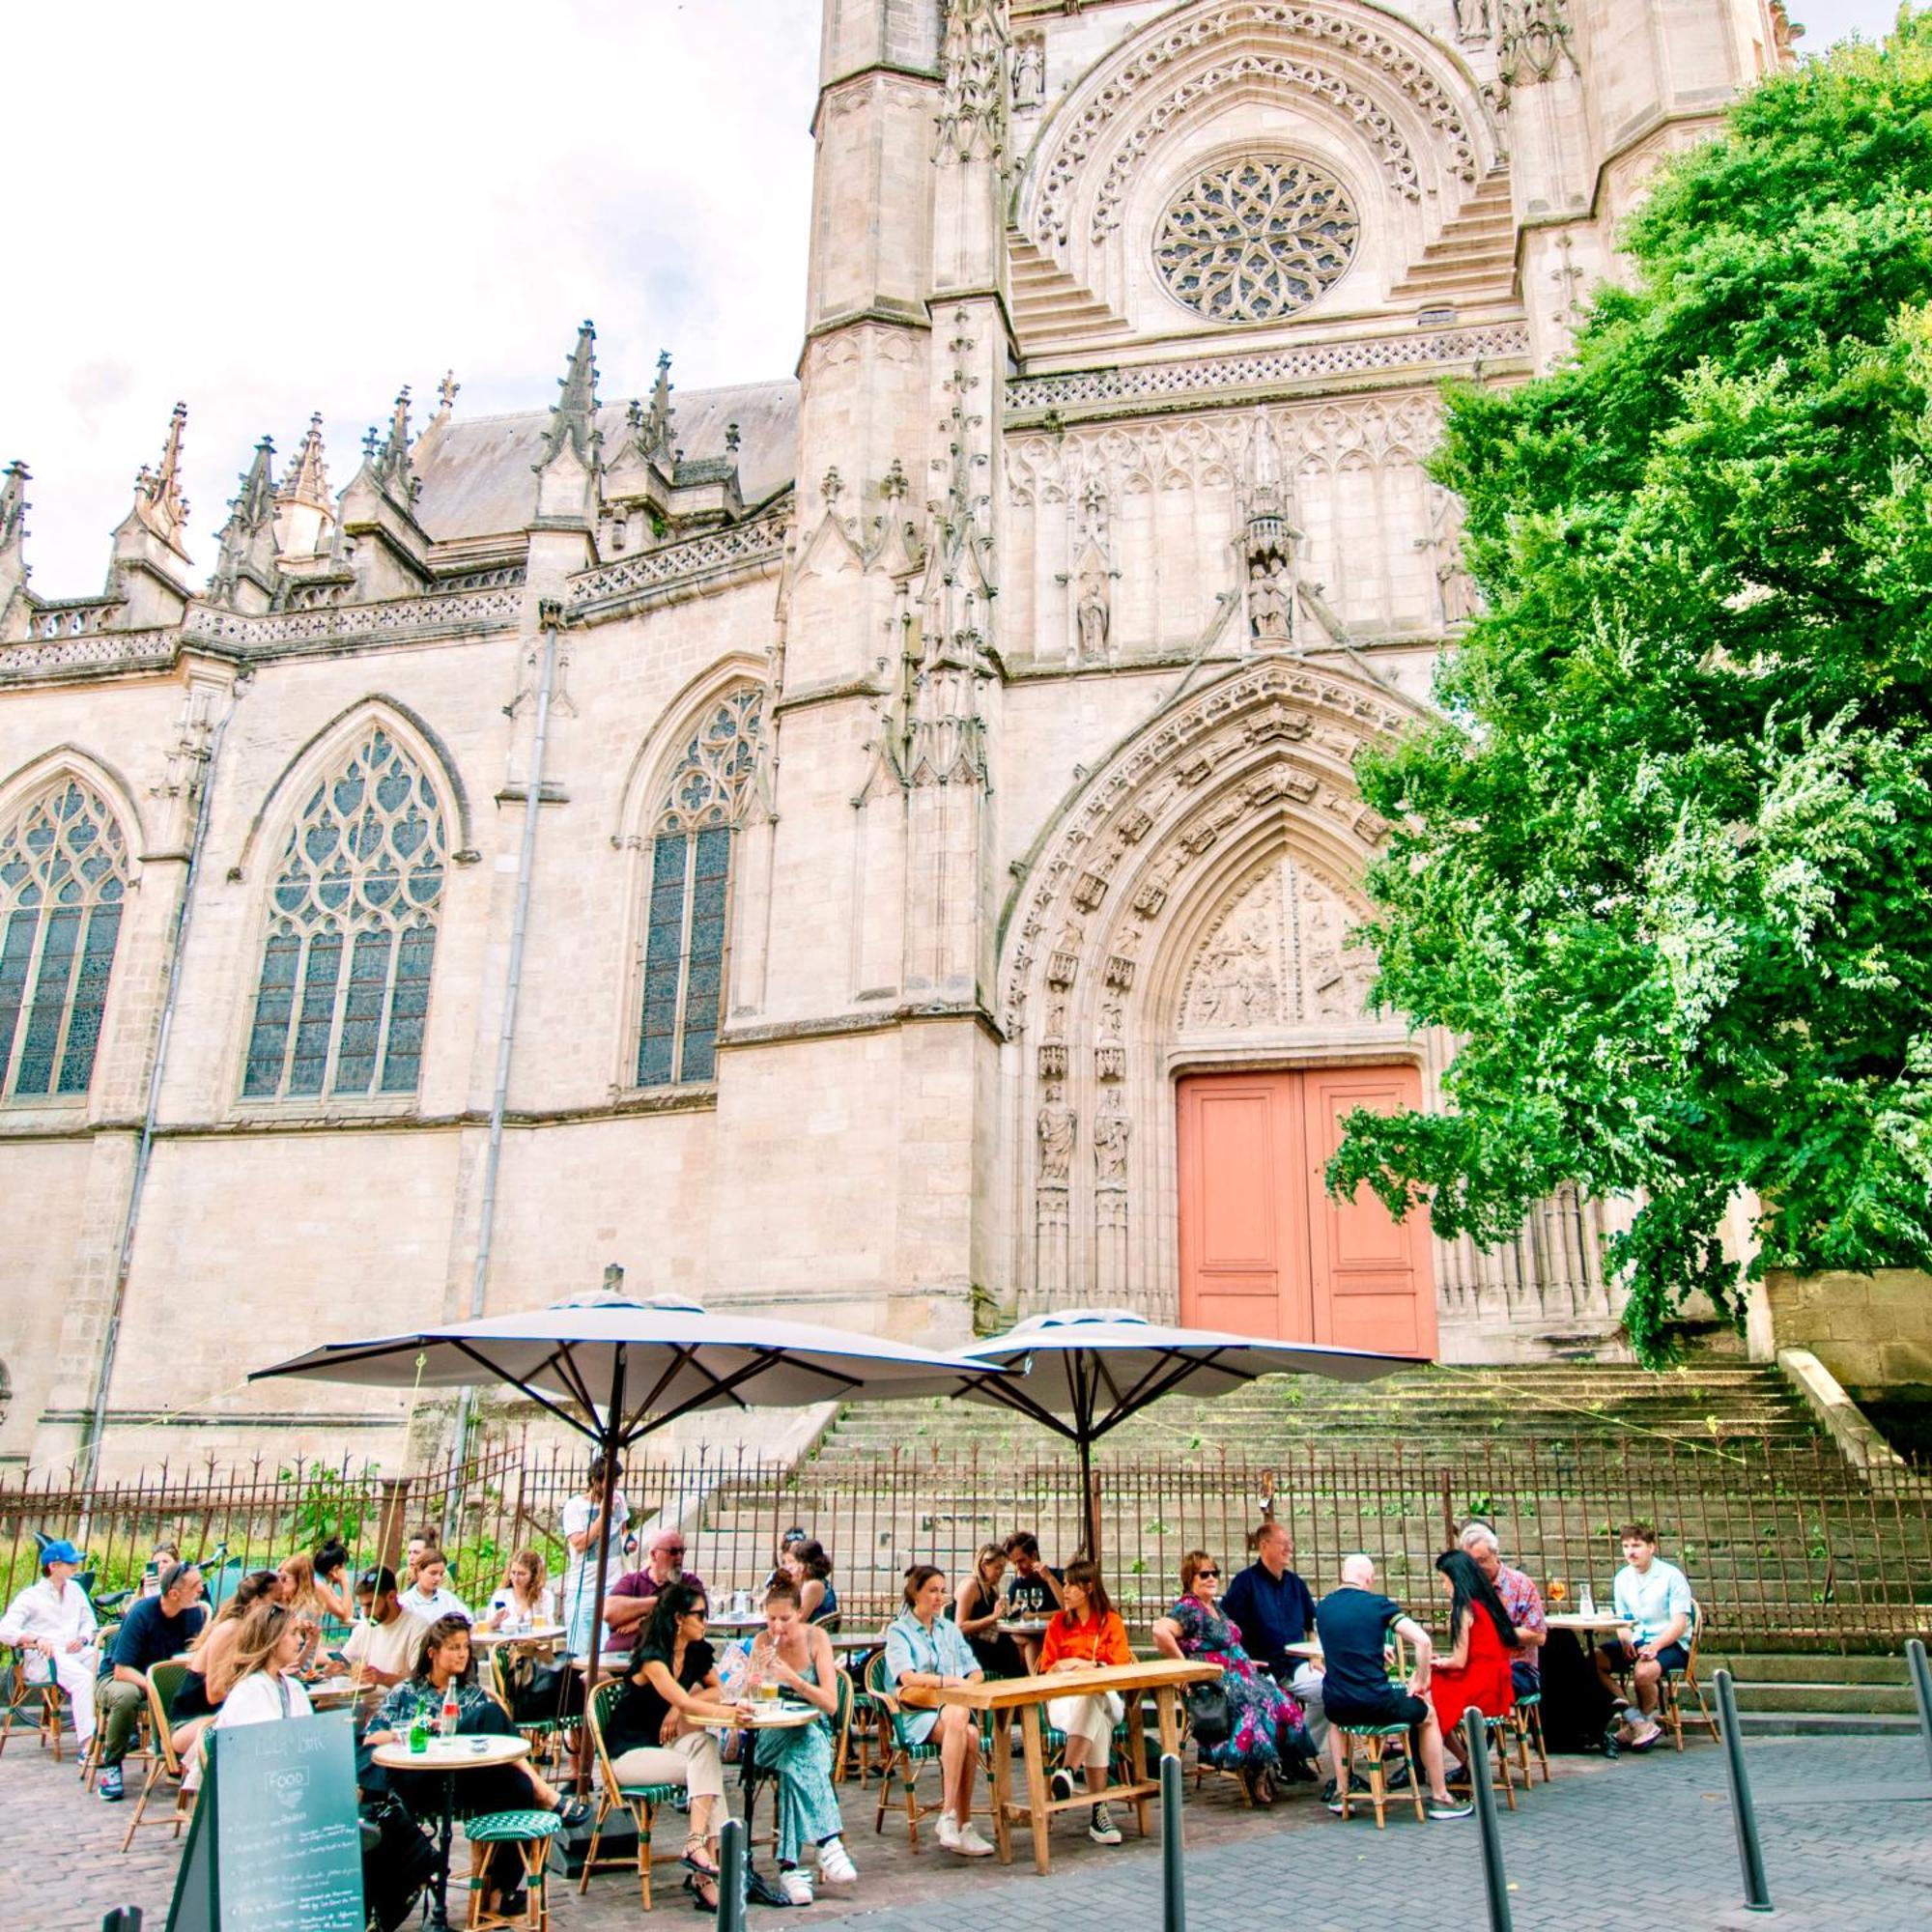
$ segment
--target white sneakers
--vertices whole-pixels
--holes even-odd
[[[818,1876],[820,1884],[842,1886],[856,1884],[859,1874],[856,1866],[840,1839],[830,1839],[821,1844],[818,1849]]]
[[[781,1869],[779,1876],[779,1888],[788,1906],[805,1907],[814,1903],[814,1891],[810,1879],[802,1869],[795,1867]]]
[[[997,1848],[980,1834],[970,1820],[962,1828],[951,1813],[942,1812],[938,1828],[938,1838],[941,1848],[963,1857],[976,1858],[991,1856]]]
[[[1120,1845],[1122,1841],[1122,1834],[1105,1802],[1095,1804],[1092,1810],[1088,1835],[1095,1843],[1106,1845]]]

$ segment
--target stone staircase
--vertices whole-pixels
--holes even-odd
[[[1106,1437],[1096,1458],[1106,1569],[1124,1615],[1141,1628],[1170,1601],[1180,1552],[1200,1545],[1236,1561],[1265,1474],[1311,1582],[1327,1585],[1347,1549],[1375,1552],[1392,1594],[1419,1605],[1434,1603],[1433,1561],[1456,1523],[1481,1513],[1534,1574],[1606,1596],[1618,1561],[1614,1525],[1632,1515],[1654,1515],[1712,1613],[1703,1674],[1729,1659],[1751,1728],[1897,1729],[1913,1710],[1900,1653],[1907,1633],[1932,1631],[1932,1544],[1922,1493],[1874,1489],[1813,1426],[1809,1409],[1779,1372],[1715,1350],[1662,1375],[1612,1363],[1424,1369],[1355,1386],[1306,1378],[1274,1378],[1212,1401],[1170,1397]],[[960,1571],[980,1543],[1022,1525],[1060,1560],[1083,1540],[1074,1456],[1066,1443],[1024,1418],[979,1403],[924,1402],[847,1408],[789,1475],[720,1480],[687,1520],[697,1567],[718,1587],[749,1585],[763,1575],[781,1528],[800,1521],[828,1542],[841,1596],[862,1627],[896,1602],[899,1572],[915,1558]]]
[[[1446,222],[1437,240],[1427,246],[1415,266],[1390,292],[1393,301],[1418,300],[1430,305],[1504,301],[1511,298],[1515,274],[1515,231],[1508,172],[1504,168],[1486,177],[1458,214]]]
[[[1713,1446],[1734,1441],[1808,1446],[1817,1438],[1808,1408],[1777,1370],[1716,1357],[1658,1375],[1616,1364],[1572,1364],[1483,1370],[1433,1367],[1354,1385],[1309,1378],[1274,1378],[1205,1403],[1184,1395],[1155,1404],[1104,1438],[1106,1456],[1230,1451],[1260,1459],[1319,1449],[1367,1455],[1464,1456],[1527,1430],[1542,1441],[1621,1445],[1632,1454],[1666,1452],[1673,1445]],[[1031,1459],[1073,1454],[1060,1439],[1017,1416],[973,1403],[858,1406],[843,1413],[817,1452],[820,1469],[861,1468],[882,1454],[916,1443],[929,1449],[1013,1449]]]
[[[1900,1657],[1833,1655],[1817,1653],[1725,1653],[1706,1648],[1699,1654],[1699,1675],[1714,1712],[1717,1704],[1711,1687],[1717,1668],[1727,1667],[1733,1675],[1742,1729],[1751,1735],[1852,1736],[1909,1735],[1917,1728],[1916,1703],[1905,1662]]]
[[[1116,339],[1129,332],[1127,324],[1021,231],[1009,228],[1007,236],[1011,275],[1010,288],[1014,325],[1023,354],[1031,355],[1079,343]]]

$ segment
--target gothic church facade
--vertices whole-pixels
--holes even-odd
[[[1454,501],[1425,475],[1444,377],[1514,382],[1556,361],[1649,172],[1791,50],[1776,0],[825,0],[807,327],[795,380],[606,398],[585,324],[552,408],[469,419],[448,385],[424,422],[405,395],[339,488],[319,421],[280,468],[265,440],[219,531],[211,577],[189,565],[180,409],[117,533],[102,595],[45,597],[26,578],[24,466],[0,490],[0,1163],[11,1211],[0,1262],[0,1461],[56,1463],[103,1426],[109,1465],[178,1447],[396,1446],[397,1403],[346,1390],[243,1386],[246,1371],[322,1340],[554,1299],[623,1261],[633,1289],[950,1340],[987,1321],[1075,1302],[1477,1361],[1603,1342],[1617,1315],[1597,1253],[1606,1207],[1559,1198],[1489,1255],[1323,1197],[1318,1172],[1350,1107],[1432,1101],[1449,1044],[1369,1010],[1358,878],[1382,831],[1350,778],[1359,748],[1428,715],[1433,665],[1472,611]]]

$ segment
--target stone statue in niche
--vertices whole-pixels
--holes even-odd
[[[1491,30],[1491,11],[1490,0],[1453,0],[1458,39],[1464,43],[1480,43],[1487,39]]]
[[[1015,44],[1011,69],[1011,96],[1014,108],[1037,107],[1043,101],[1045,89],[1045,52],[1043,40],[1037,35],[1022,36]]]
[[[1081,579],[1076,613],[1080,659],[1086,663],[1104,662],[1110,626],[1110,616],[1105,575],[1096,570],[1090,570]]]
[[[1291,636],[1291,611],[1284,572],[1278,567],[1271,570],[1262,559],[1251,563],[1248,595],[1251,638],[1256,642],[1288,642]]]
[[[1131,1121],[1121,1108],[1117,1094],[1107,1110],[1094,1119],[1094,1135],[1096,1185],[1103,1190],[1124,1189]]]
[[[1436,567],[1443,624],[1448,627],[1465,623],[1476,614],[1477,599],[1473,580],[1463,564],[1460,551],[1452,551]]]
[[[1064,1102],[1062,1089],[1054,1085],[1046,1089],[1037,1124],[1038,1143],[1038,1178],[1042,1184],[1064,1187],[1067,1182],[1078,1120],[1073,1110]]]

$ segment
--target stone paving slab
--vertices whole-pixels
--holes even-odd
[[[1665,1925],[1690,1932],[1919,1932],[1932,1921],[1932,1819],[1924,1803],[1924,1751],[1917,1741],[1769,1739],[1747,1746],[1776,1912],[1745,1914],[1721,1752],[1709,1744],[1617,1762],[1556,1760],[1556,1778],[1501,1820],[1515,1922],[1521,1932],[1655,1932]],[[1343,1825],[1303,1786],[1269,1812],[1246,1811],[1226,1779],[1189,1795],[1186,1826],[1189,1932],[1252,1932],[1278,1921],[1301,1932],[1351,1932],[1396,1925],[1476,1932],[1487,1924],[1475,1821],[1421,1825],[1407,1812],[1378,1833],[1367,1816]],[[1156,1836],[1110,1850],[1090,1844],[1073,1817],[1056,1823],[1053,1875],[947,1858],[924,1836],[920,1856],[908,1854],[902,1816],[873,1835],[873,1799],[847,1785],[842,1798],[862,1884],[791,1918],[871,1932],[1064,1932],[1071,1918],[1150,1929],[1160,1919],[1160,1863]],[[115,1904],[140,1905],[152,1932],[163,1925],[179,1851],[166,1831],[148,1831],[125,1859],[117,1848],[131,1804],[108,1805],[81,1792],[71,1759],[60,1767],[17,1736],[0,1759],[0,1926],[35,1932],[90,1932]],[[600,1875],[584,1897],[567,1885],[554,1890],[553,1932],[608,1932],[640,1918],[635,1885],[618,1871]],[[673,1867],[660,1867],[658,1918],[693,1923]],[[770,1926],[781,1915],[753,1910],[753,1923]]]

